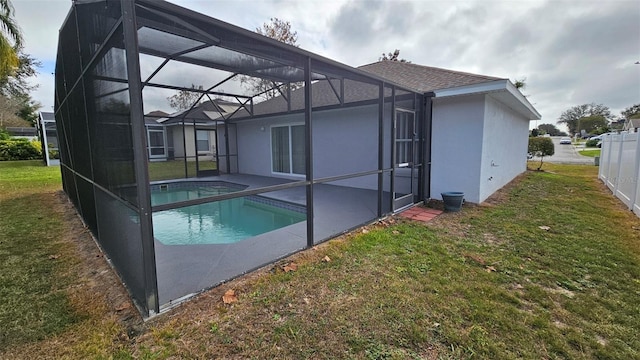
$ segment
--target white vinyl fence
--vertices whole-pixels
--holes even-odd
[[[640,184],[638,181],[640,169],[640,141],[638,141],[638,133],[624,133],[620,134],[610,134],[603,136],[602,149],[600,158],[599,177],[613,193],[617,197],[637,215],[640,217]]]

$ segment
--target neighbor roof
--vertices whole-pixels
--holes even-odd
[[[177,112],[169,115],[167,114],[162,118],[157,119],[157,122],[165,125],[179,123],[186,119],[190,122],[194,121],[197,123],[206,123],[210,121],[215,120],[234,112],[240,105],[240,104],[227,101],[220,99],[214,99],[212,100],[204,101],[196,106],[185,114],[186,110]]]
[[[41,119],[48,121],[55,121],[55,117],[53,112],[40,112]]]
[[[504,80],[503,78],[474,74],[463,72],[396,61],[385,60],[361,66],[358,68],[365,71],[393,81],[417,91],[423,93],[444,89],[489,82],[489,81]]]
[[[625,122],[624,130],[635,129],[640,128],[640,118],[632,118],[628,119],[626,123]]]

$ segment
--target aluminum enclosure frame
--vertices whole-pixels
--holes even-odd
[[[385,111],[389,108],[394,118],[397,101],[412,101],[419,125],[420,163],[418,167],[420,183],[415,202],[428,198],[429,161],[431,94],[421,94],[368,73],[164,1],[156,0],[75,0],[61,29],[56,66],[55,109],[64,189],[99,245],[111,259],[142,315],[147,318],[160,312],[152,216],[154,212],[304,186],[307,212],[306,248],[316,245],[314,237],[314,185],[377,175],[377,218],[393,212],[393,196],[384,204],[384,174],[394,175],[395,150],[384,151],[385,130],[394,135],[394,129],[385,129]],[[152,206],[143,95],[144,88],[193,91],[201,93],[200,98],[222,95],[235,98],[240,106],[230,115],[221,119],[224,124],[227,170],[231,169],[228,125],[281,114],[304,114],[305,134],[305,179],[282,184],[160,205]],[[319,178],[314,177],[313,119],[317,111],[376,106],[378,136],[377,169]],[[202,90],[153,81],[155,77],[170,62],[185,63],[232,73],[228,78]],[[254,114],[261,93],[247,94],[220,92],[220,86],[242,75],[269,80],[286,104],[285,110],[268,114]],[[313,84],[326,83],[337,99],[335,104],[314,106]],[[141,78],[140,54],[162,58],[162,62],[148,77]],[[374,97],[348,98],[349,87],[354,82],[376,89]],[[304,109],[296,109],[292,104],[295,93],[304,93]],[[172,43],[163,51],[168,39],[184,39],[189,44]],[[209,58],[194,56],[200,54],[223,54]],[[145,39],[140,40],[141,28],[145,29]],[[303,84],[296,91],[292,84]],[[391,166],[384,166],[389,158]]]

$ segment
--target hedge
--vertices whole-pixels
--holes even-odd
[[[25,160],[33,160],[42,159],[42,153],[41,146],[39,141],[30,141],[26,139],[17,138],[19,139],[0,140],[0,161]]]

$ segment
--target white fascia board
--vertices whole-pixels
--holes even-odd
[[[451,88],[436,90],[434,92],[436,98],[450,97],[466,95],[479,94],[501,93],[505,95],[509,94],[511,98],[505,104],[520,113],[524,115],[531,120],[538,120],[542,117],[537,111],[512,83],[507,79],[502,79],[483,83]],[[497,100],[504,102],[504,96],[496,96]]]
[[[533,106],[523,94],[516,88],[514,84],[507,80],[507,90],[529,110],[534,116],[533,118],[530,118],[530,120],[541,120],[541,115]]]
[[[505,90],[510,80],[504,79],[502,80],[497,80],[484,83],[463,86],[451,88],[436,90],[434,92],[436,97],[447,97],[491,92]]]

